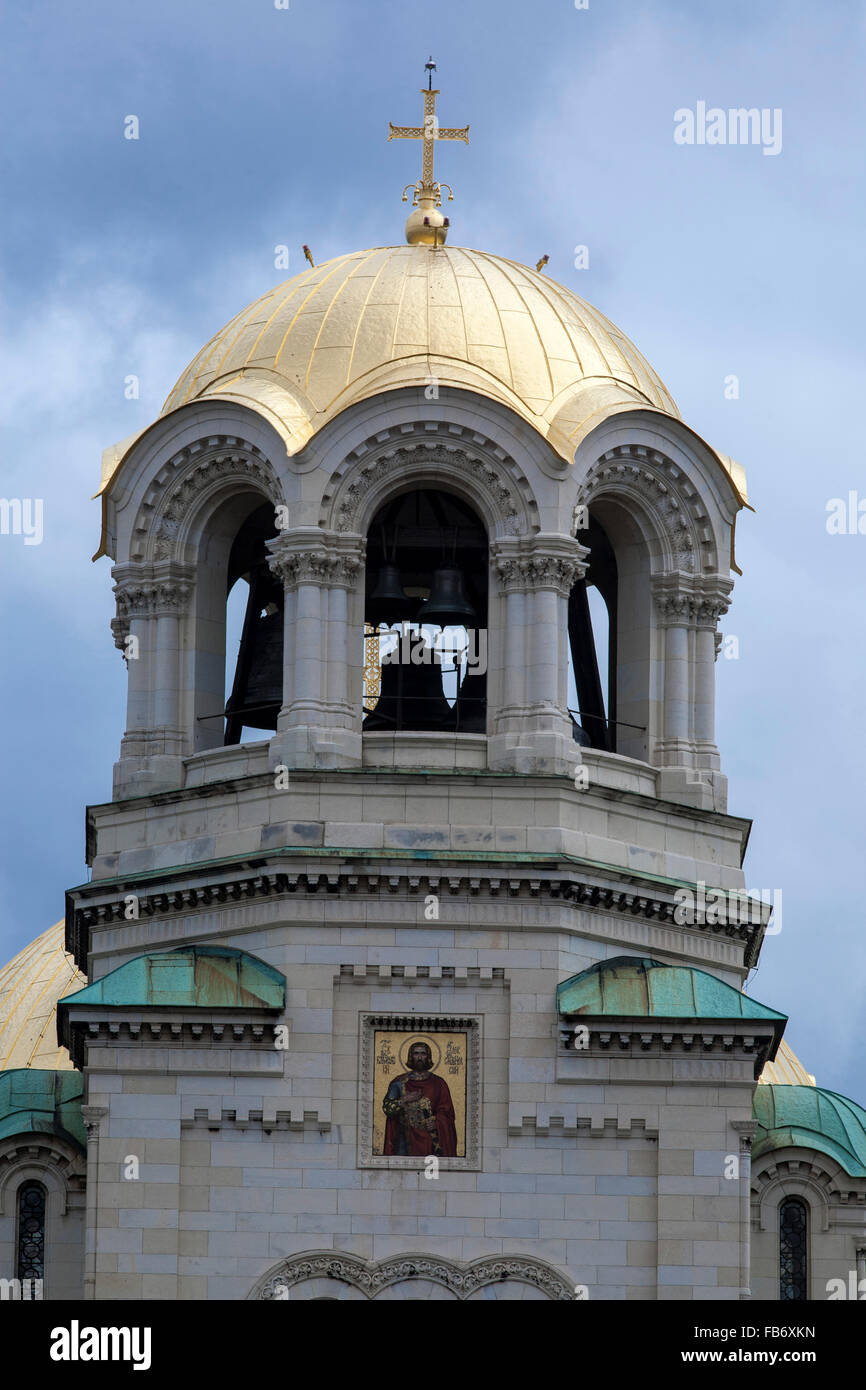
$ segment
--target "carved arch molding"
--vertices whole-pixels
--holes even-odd
[[[130,556],[131,561],[182,559],[177,550],[186,522],[197,503],[223,483],[235,480],[244,482],[261,493],[276,506],[281,500],[281,490],[266,455],[255,445],[238,437],[218,435],[201,439],[180,450],[161,466],[149,484],[136,517]]]
[[[633,498],[648,514],[670,548],[669,562],[673,569],[696,574],[717,572],[718,554],[709,517],[701,495],[682,467],[661,452],[644,445],[620,445],[606,452],[588,471],[579,489],[574,517],[577,526],[579,506],[588,506],[604,498]]]
[[[356,531],[366,495],[390,478],[423,478],[425,471],[435,466],[446,481],[449,475],[486,501],[489,515],[497,520],[500,534],[525,534],[539,530],[538,509],[528,480],[516,461],[492,440],[474,431],[430,421],[414,425],[386,428],[354,449],[333,473],[322,499],[320,526],[343,533]],[[246,480],[276,506],[283,501],[280,485],[265,454],[257,446],[236,436],[220,435],[200,439],[178,451],[159,468],[145,491],[136,519],[129,558],[131,562],[185,559],[177,552],[184,529],[194,505],[223,481]]]
[[[422,1296],[429,1296],[427,1286],[433,1285],[459,1300],[467,1300],[489,1286],[511,1283],[528,1286],[547,1299],[562,1301],[577,1301],[575,1286],[546,1262],[523,1256],[488,1257],[464,1264],[426,1255],[393,1257],[377,1263],[369,1263],[358,1257],[338,1251],[326,1251],[289,1258],[257,1284],[249,1296],[253,1300],[285,1300],[293,1288],[306,1284],[312,1287],[312,1297],[327,1297],[325,1281],[331,1281],[330,1287],[348,1286],[370,1299],[401,1285],[410,1286],[415,1283],[424,1289]]]
[[[501,535],[529,534],[539,529],[538,508],[528,480],[514,458],[493,441],[475,431],[443,422],[430,421],[384,429],[357,446],[335,470],[322,498],[319,525],[338,532],[362,533],[377,505],[367,502],[370,493],[378,494],[389,481],[411,481],[415,475],[421,483],[428,471],[434,467],[441,482],[463,483],[475,497],[487,503],[487,521],[494,521]]]

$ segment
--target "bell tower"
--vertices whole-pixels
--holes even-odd
[[[726,1152],[750,1120],[757,1065],[779,1044],[779,1014],[742,1011],[740,989],[759,950],[768,908],[735,923],[681,920],[676,911],[684,887],[741,894],[748,822],[729,814],[714,726],[714,668],[719,619],[731,601],[734,519],[746,500],[742,471],[688,428],[652,367],[606,318],[545,275],[499,256],[444,244],[433,143],[469,135],[437,127],[431,71],[423,127],[390,132],[423,140],[424,170],[404,245],[347,253],[273,288],[218,333],[184,372],[154,424],[104,458],[102,547],[114,562],[115,640],[128,661],[128,713],[110,801],[87,809],[91,881],[68,893],[67,942],[92,982],[146,959],[149,980],[167,953],[185,952],[188,981],[143,1014],[109,988],[66,1016],[85,1073],[100,1163],[157,1129],[181,1191],[169,1297],[272,1297],[281,1279],[292,1289],[321,1255],[349,1289],[403,1251],[432,1261],[456,1297],[494,1277],[484,1262],[510,1257],[509,1296],[568,1297],[583,1283],[607,1297],[682,1296],[725,1267],[718,1295],[735,1297],[746,1274],[739,1236],[707,1272],[692,1224],[658,1196],[672,1151]],[[656,968],[711,1004],[688,1021],[654,1014]],[[95,1296],[126,1296],[111,1236],[93,1247]],[[226,598],[237,583],[249,586],[235,663],[226,663]],[[410,1125],[400,1088],[414,1065],[438,1080]],[[713,1192],[729,1222],[739,1232],[744,1202],[720,1171]],[[620,1234],[592,1250],[585,1235],[601,1201]],[[214,984],[221,952],[232,959],[231,997]],[[187,1221],[184,1171],[194,1171],[196,1221]],[[422,1156],[436,1157],[436,1182],[417,1184]],[[628,1242],[657,1253],[629,1270]],[[629,1206],[629,1180],[646,1196],[640,1220]],[[678,1284],[667,1263],[696,1267],[691,1284]],[[123,1204],[122,1183],[104,1188],[102,1202]],[[587,1051],[575,1051],[576,1026],[587,1018]],[[453,1113],[435,1127],[443,1084]]]

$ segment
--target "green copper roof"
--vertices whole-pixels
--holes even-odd
[[[850,1177],[866,1177],[866,1109],[840,1094],[812,1086],[771,1084],[757,1086],[753,1102],[753,1114],[759,1126],[753,1145],[753,1156],[789,1146],[814,1149],[833,1157]]]
[[[46,1133],[66,1137],[86,1149],[86,1133],[81,1114],[81,1104],[83,1093],[83,1077],[76,1071],[37,1070],[27,1068],[0,1072],[0,1140],[24,1133]]]
[[[561,983],[557,989],[557,1005],[561,1015],[726,1019],[764,1019],[784,1023],[787,1017],[750,998],[718,978],[694,967],[668,965],[648,958],[621,956],[602,961]]]
[[[255,956],[233,948],[197,945],[166,952],[153,952],[134,958],[77,993],[66,996],[57,1008],[64,1018],[70,1005],[148,1007],[246,1008],[280,1010],[285,1006],[286,979],[281,973]]]

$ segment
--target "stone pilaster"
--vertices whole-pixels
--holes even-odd
[[[588,550],[572,537],[551,534],[495,541],[491,547],[491,571],[499,623],[489,642],[491,657],[491,689],[499,690],[499,700],[493,714],[489,751],[489,767],[500,771],[569,773],[580,761],[580,751],[572,736],[572,721],[567,709],[568,637],[568,598],[574,583],[585,573]]]
[[[95,1300],[98,1271],[99,1174],[99,1148],[100,1126],[108,1111],[106,1107],[87,1105],[81,1107],[87,1136],[86,1201],[83,1293],[85,1300]]]
[[[284,664],[284,700],[279,716],[277,733],[271,741],[271,765],[316,768],[359,766],[361,762],[361,703],[363,608],[364,539],[359,535],[323,531],[315,527],[285,530],[269,544],[271,569],[283,581],[285,597]]]
[[[184,676],[181,664],[184,630],[194,594],[194,570],[171,560],[148,565],[119,565],[113,570],[117,615],[111,624],[116,644],[124,654],[129,674],[126,730],[121,743],[120,760],[115,764],[114,797],[171,789],[183,784],[183,757],[191,748],[191,731],[185,728],[181,700]]]
[[[654,740],[653,760],[660,768],[659,793],[666,798],[698,804],[708,809],[724,810],[726,803],[726,781],[720,771],[720,757],[715,741],[715,666],[717,623],[728,607],[732,582],[719,576],[694,576],[678,572],[656,575],[651,582],[656,627],[659,634],[657,648],[662,664],[662,705]]]
[[[751,1157],[753,1140],[758,1128],[757,1122],[750,1120],[744,1121],[732,1121],[732,1127],[739,1137],[740,1236],[740,1285],[739,1296],[741,1300],[751,1299]]]

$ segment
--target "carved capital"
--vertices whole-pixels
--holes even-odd
[[[341,535],[314,530],[300,530],[285,531],[268,543],[270,568],[282,581],[286,589],[296,588],[300,585],[314,585],[325,588],[344,588],[350,591],[354,590],[363,564],[365,545],[363,537]]]
[[[719,576],[696,577],[676,572],[653,576],[651,586],[657,616],[662,626],[691,626],[715,630],[720,617],[728,610],[733,583]]]
[[[527,592],[546,589],[567,597],[576,581],[585,574],[588,549],[570,537],[550,536],[536,536],[530,540],[516,544],[503,541],[494,543],[490,549],[502,592]]]
[[[113,572],[116,582],[114,588],[117,613],[111,624],[116,646],[122,647],[129,632],[130,621],[134,618],[153,618],[161,615],[180,616],[188,610],[194,590],[193,571],[191,567],[168,563],[161,565],[134,565],[116,566]]]

